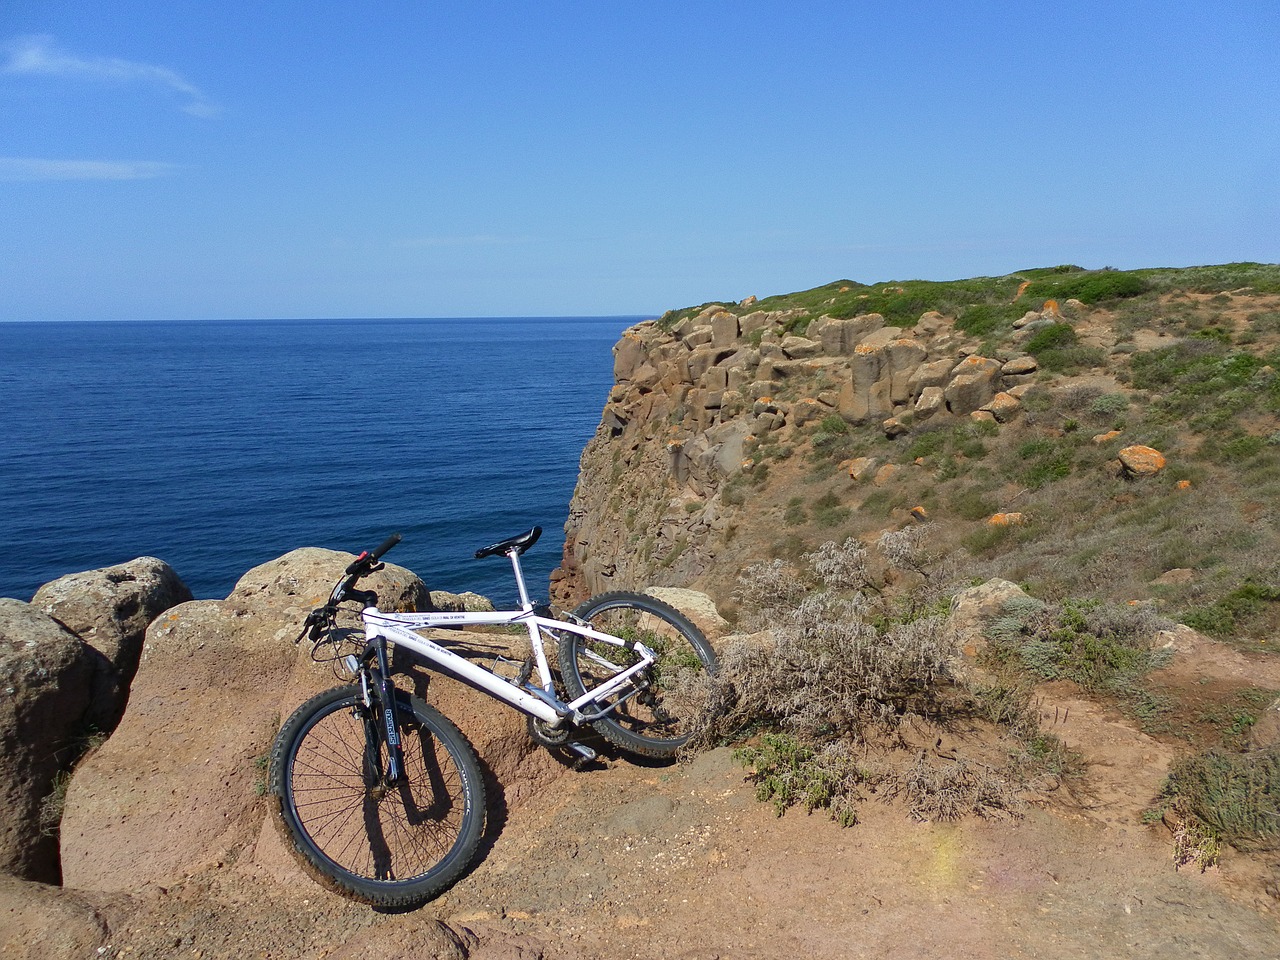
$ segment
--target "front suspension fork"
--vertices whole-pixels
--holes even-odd
[[[382,786],[393,787],[405,779],[405,761],[399,726],[396,689],[392,681],[385,638],[377,637],[366,648],[363,658],[366,666],[370,659],[376,659],[377,665],[376,675],[370,678],[368,668],[361,671],[362,692],[370,712],[366,724],[366,735],[369,739],[367,746],[371,761],[376,764],[379,754],[378,741],[386,744],[387,766],[382,775]],[[371,678],[377,689],[377,697],[371,697],[368,686]]]

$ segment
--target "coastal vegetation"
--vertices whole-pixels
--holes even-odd
[[[1030,704],[1039,684],[1064,684],[1119,711],[1147,734],[1173,742],[1185,757],[1171,772],[1161,809],[1175,811],[1185,862],[1211,862],[1217,843],[1264,843],[1271,826],[1274,755],[1256,739],[1280,686],[1173,682],[1176,624],[1182,624],[1246,657],[1273,657],[1280,616],[1280,265],[1238,264],[1119,271],[1065,265],[957,281],[832,282],[806,291],[675,309],[619,346],[616,388],[604,416],[617,422],[617,435],[592,441],[619,456],[621,496],[646,523],[634,525],[653,563],[610,552],[607,535],[592,542],[627,578],[696,584],[711,593],[745,635],[769,625],[771,640],[726,651],[719,717],[708,736],[735,742],[765,798],[780,810],[797,803],[852,823],[858,795],[913,792],[912,809],[926,817],[1015,806],[993,783],[1032,784],[1049,771],[1068,777],[1079,764],[1036,724]],[[976,674],[938,658],[913,607],[924,585],[953,597],[994,577],[1019,585],[1021,593],[987,622]],[[942,716],[992,722],[1003,759],[969,757],[960,788],[927,775],[945,768],[919,731]],[[885,538],[928,529],[929,553],[950,572],[899,569],[881,550]],[[868,580],[834,589],[813,565],[829,549],[872,558]],[[907,635],[917,644],[885,677],[870,677],[863,653],[896,650]],[[610,507],[584,483],[577,497],[594,533],[608,526]],[[1227,825],[1206,812],[1242,790],[1250,799]],[[668,425],[656,450],[644,433],[658,416]],[[924,753],[891,757],[907,741]],[[663,480],[643,479],[642,463]]]

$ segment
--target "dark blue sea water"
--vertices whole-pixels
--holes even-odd
[[[544,537],[524,558],[531,591],[545,597],[549,572],[559,563],[567,512],[582,449],[598,422],[612,379],[611,347],[636,317],[531,319],[0,323],[0,595],[28,600],[39,585],[62,575],[151,555],[169,562],[198,598],[223,598],[247,569],[304,545],[360,552],[398,531],[405,539],[386,559],[419,573],[431,589],[476,590],[504,603],[516,597],[506,559],[472,560],[475,549],[539,524]]]

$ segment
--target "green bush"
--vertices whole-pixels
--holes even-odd
[[[850,508],[843,506],[834,491],[829,491],[814,501],[812,511],[815,522],[821,527],[832,527],[837,526],[847,520],[851,514]]]
[[[829,414],[820,421],[818,429],[819,433],[825,433],[835,435],[842,435],[849,431],[849,424],[839,414]]]
[[[988,518],[998,511],[999,504],[987,489],[979,486],[971,486],[952,493],[948,500],[948,508],[963,519],[972,521]]]
[[[988,557],[993,555],[1010,540],[1015,539],[1018,530],[1012,525],[996,525],[984,523],[975,530],[963,536],[960,542],[971,555],[979,557]]]
[[[988,337],[994,334],[1011,330],[1013,322],[1025,311],[1019,306],[1000,304],[978,303],[964,309],[954,323],[956,328],[974,337]]]
[[[808,515],[803,503],[803,499],[799,497],[793,497],[789,502],[784,512],[783,521],[789,526],[795,526],[803,524],[807,521]]]
[[[904,458],[908,463],[918,458],[936,455],[946,449],[948,445],[948,434],[941,430],[928,430],[917,434],[913,437],[910,444],[905,451]]]
[[[1262,614],[1268,605],[1280,602],[1280,588],[1246,579],[1246,582],[1212,604],[1189,609],[1182,614],[1181,619],[1183,623],[1203,633],[1224,639],[1233,637],[1252,620]]]
[[[1066,373],[1078,370],[1105,366],[1106,360],[1105,355],[1101,349],[1081,346],[1067,347],[1069,348],[1043,350],[1037,358],[1041,369],[1049,372]]]
[[[1037,356],[1045,350],[1058,349],[1074,346],[1078,343],[1078,336],[1074,328],[1068,323],[1056,322],[1036,331],[1027,341],[1025,347],[1027,352]]]
[[[1081,346],[1074,328],[1069,324],[1060,322],[1051,324],[1035,332],[1026,343],[1026,351],[1035,356],[1042,370],[1061,372],[1083,367],[1099,366],[1105,364],[1105,357],[1100,349]]]
[[[1065,443],[1048,437],[1042,437],[1024,443],[1017,448],[1016,455],[1021,466],[1017,472],[1018,479],[1028,487],[1034,490],[1046,484],[1069,476],[1073,467],[1073,452]]]
[[[750,778],[756,785],[757,800],[771,803],[777,816],[782,816],[789,807],[801,802],[809,814],[818,809],[829,810],[833,818],[846,828],[857,823],[856,802],[862,798],[857,788],[868,778],[847,751],[817,750],[786,734],[764,733],[758,746],[746,746],[734,750],[734,758],[751,769]]]
[[[1104,419],[1110,418],[1126,410],[1130,404],[1128,397],[1121,393],[1110,393],[1099,396],[1090,404],[1088,412],[1093,417]]]
[[[988,629],[988,656],[999,663],[1015,663],[1041,679],[1070,679],[1088,690],[1112,692],[1130,700],[1141,700],[1140,677],[1166,660],[1168,655],[1153,648],[1153,640],[1158,630],[1169,625],[1147,608],[1104,604],[1094,600],[1068,600],[1056,605],[1019,598],[994,619]]]
[[[1163,794],[1166,799],[1180,801],[1182,808],[1211,829],[1217,837],[1241,849],[1266,850],[1280,849],[1280,748],[1273,747],[1244,754],[1213,750],[1177,761],[1171,769]]]
[[[1030,299],[1054,298],[1059,300],[1072,299],[1091,305],[1105,301],[1129,298],[1141,295],[1149,289],[1149,284],[1144,278],[1132,272],[1102,271],[1034,280],[1024,293],[1024,297]]]

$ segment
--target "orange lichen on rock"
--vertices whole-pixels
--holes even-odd
[[[1002,526],[1019,525],[1026,522],[1026,518],[1024,514],[1019,512],[1012,512],[1008,513],[999,513],[995,514],[988,519],[987,524],[993,526]]]
[[[1166,465],[1166,459],[1160,451],[1144,445],[1133,445],[1119,451],[1118,458],[1125,471],[1131,475],[1140,477],[1153,476],[1161,471]]]

